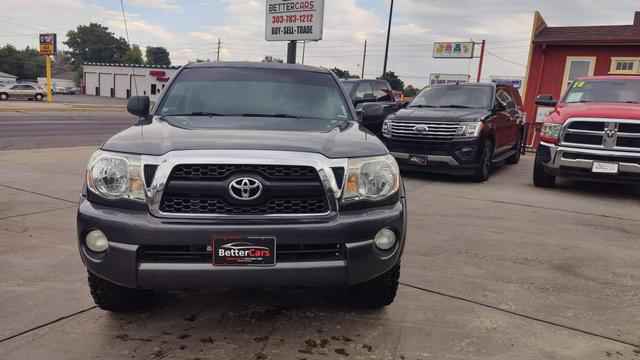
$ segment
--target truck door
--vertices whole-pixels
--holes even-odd
[[[513,119],[513,113],[515,109],[515,105],[514,101],[506,88],[498,86],[496,90],[496,101],[495,114],[496,136],[496,153],[501,153],[505,151],[510,150],[515,142],[516,136],[514,132],[516,125]]]

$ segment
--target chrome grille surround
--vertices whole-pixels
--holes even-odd
[[[594,149],[599,149],[621,151],[640,151],[640,120],[620,119],[594,118],[570,118],[563,126],[560,138],[560,145]],[[624,145],[632,142],[632,146],[626,146]]]
[[[388,132],[392,138],[426,140],[442,140],[444,141],[456,138],[462,138],[464,127],[462,123],[456,122],[435,121],[423,122],[404,120],[388,119],[387,122],[389,127]]]

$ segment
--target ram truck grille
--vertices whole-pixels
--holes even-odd
[[[561,145],[623,151],[640,151],[640,121],[630,120],[602,119],[572,119],[565,125],[561,141]]]

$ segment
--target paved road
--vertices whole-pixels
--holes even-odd
[[[75,211],[84,167],[93,147],[8,151],[0,152],[0,359],[209,359],[213,360],[254,359],[314,360],[319,359],[488,359],[518,360],[561,359],[640,359],[640,193],[633,187],[576,184],[562,181],[556,190],[535,189],[531,183],[532,156],[524,156],[520,164],[499,170],[487,183],[477,184],[452,178],[410,175],[406,179],[409,202],[409,237],[403,261],[402,284],[396,303],[382,311],[353,310],[331,300],[331,291],[270,290],[175,293],[161,299],[156,307],[139,314],[113,315],[94,308],[86,284],[86,275],[78,255],[75,234]]]
[[[128,127],[135,121],[134,117],[124,112],[77,112],[51,112],[47,113],[27,112],[0,112],[0,150],[19,149],[45,148],[96,145],[100,144],[119,131]]]

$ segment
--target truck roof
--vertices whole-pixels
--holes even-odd
[[[205,68],[228,67],[243,68],[266,69],[290,70],[320,72],[323,73],[329,73],[329,70],[319,67],[297,64],[270,63],[256,62],[202,62],[200,63],[190,63],[184,66],[184,68]]]

